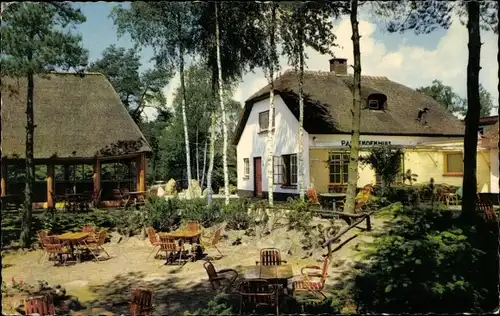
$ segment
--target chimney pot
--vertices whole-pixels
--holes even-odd
[[[330,72],[333,72],[337,74],[346,75],[347,73],[347,59],[345,58],[333,58],[329,60],[330,64]]]

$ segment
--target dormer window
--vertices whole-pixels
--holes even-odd
[[[364,91],[364,97],[367,103],[366,102],[366,107],[371,110],[375,110],[378,111],[382,110],[386,110],[387,102],[387,96],[384,94],[379,92],[372,89],[364,88],[368,91]]]
[[[381,110],[382,108],[379,102],[380,101],[375,99],[371,99],[369,100],[368,101],[368,108],[372,110]]]

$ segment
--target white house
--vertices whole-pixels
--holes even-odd
[[[402,147],[404,151],[403,170],[409,169],[418,176],[418,182],[427,182],[432,177],[438,183],[461,185],[463,169],[463,157],[462,148],[450,144],[463,140],[464,126],[461,121],[448,112],[433,99],[414,90],[383,77],[363,76],[362,84],[361,154],[365,154],[370,147],[384,144]],[[315,186],[322,193],[346,187],[351,127],[352,87],[352,75],[347,75],[347,59],[331,59],[329,72],[305,71],[304,76],[304,131],[303,148],[305,187]],[[267,149],[269,102],[269,85],[257,92],[247,100],[238,124],[233,142],[237,147],[238,192],[240,196],[265,196],[267,192]],[[275,80],[275,118],[273,166],[274,194],[277,199],[298,194],[297,183],[298,121],[298,81],[296,71],[288,71]],[[378,182],[379,178],[371,168],[360,165],[358,186]],[[437,142],[442,145],[430,145]]]

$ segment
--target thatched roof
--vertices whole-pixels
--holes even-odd
[[[34,76],[34,120],[35,124],[34,145],[34,153],[35,159],[59,158],[92,158],[98,156],[118,156],[152,151],[142,133],[131,117],[112,86],[104,75],[96,73],[81,74],[67,73],[53,73],[45,76]],[[25,154],[27,79],[2,78],[2,156],[10,158],[24,158]]]
[[[362,109],[361,128],[361,134],[424,136],[464,136],[464,126],[462,122],[449,113],[439,104],[431,98],[410,88],[383,77],[362,76],[361,101],[366,105],[368,96],[384,94],[387,98],[387,108],[383,111],[372,111],[366,107]],[[352,84],[352,75],[341,75],[331,72],[305,71],[304,76],[304,129],[311,134],[350,134],[351,130]],[[298,103],[298,73],[290,70],[275,80],[275,93],[279,94],[295,116],[299,118]],[[270,86],[268,85],[254,94],[246,101],[244,110],[239,122],[234,141],[234,145],[238,143],[251,110],[254,103],[268,98]],[[416,120],[419,109],[429,108],[426,119],[428,123],[426,127]]]

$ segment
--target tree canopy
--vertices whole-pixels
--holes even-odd
[[[104,50],[101,58],[91,63],[88,70],[103,73],[108,79],[114,87],[122,102],[127,108],[132,117],[138,123],[140,120],[145,107],[152,107],[160,110],[165,108],[166,104],[166,99],[162,90],[168,83],[173,73],[172,69],[162,67],[156,64],[154,69],[149,69],[141,73],[139,70],[141,66],[139,51],[136,47],[128,49],[111,45]]]

